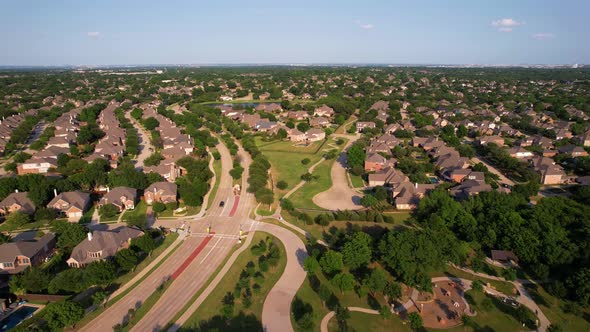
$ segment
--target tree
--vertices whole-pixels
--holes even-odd
[[[131,243],[132,247],[137,248],[143,252],[148,253],[154,250],[157,246],[157,244],[150,234],[145,234],[141,236],[131,240]]]
[[[65,327],[74,325],[77,322],[84,316],[84,309],[78,304],[74,302],[65,300],[67,301],[53,303],[48,305],[45,309],[44,318],[47,322],[52,331],[61,330]]]
[[[415,330],[418,330],[422,328],[423,326],[423,320],[421,316],[416,312],[412,312],[407,315],[407,318],[410,323],[411,328]]]
[[[115,268],[113,264],[109,261],[96,261],[91,263],[84,268],[84,275],[85,283],[90,286],[93,285],[106,286],[110,285],[115,278]]]
[[[369,208],[373,208],[379,205],[379,200],[374,196],[370,194],[366,194],[368,195],[363,196],[360,201],[363,206]]]
[[[10,242],[11,238],[10,235],[2,232],[0,232],[0,245],[3,244]]]
[[[363,232],[355,232],[352,236],[351,240],[346,242],[343,247],[342,251],[343,259],[344,263],[350,268],[354,270],[367,264],[371,261],[372,253],[372,238],[367,234]]]
[[[312,256],[309,256],[304,259],[304,263],[303,264],[306,271],[311,274],[314,274],[320,270],[320,266],[319,263],[316,258]]]
[[[309,158],[305,158],[301,160],[301,163],[304,165],[306,165],[310,163],[311,161]]]
[[[401,298],[402,294],[402,289],[400,284],[396,282],[388,282],[384,290],[385,296],[386,294],[389,300],[390,301],[394,301],[393,300]]]
[[[366,155],[365,151],[364,146],[360,144],[358,142],[354,144],[347,150],[347,160],[348,166],[349,168],[353,168],[357,166],[363,167]]]
[[[155,129],[159,126],[160,123],[159,122],[156,118],[152,117],[149,117],[143,121],[143,125],[146,130],[151,131]]]
[[[331,250],[327,250],[321,258],[319,262],[322,269],[325,274],[330,274],[341,271],[343,267],[343,256],[341,253]]]
[[[377,268],[372,270],[368,277],[364,280],[364,284],[371,292],[374,295],[379,292],[383,292],[387,285],[387,274],[383,269]]]
[[[333,277],[331,281],[334,285],[340,289],[342,293],[353,290],[355,285],[355,280],[353,275],[349,273],[341,272],[340,272]]]
[[[323,284],[321,284],[318,291],[318,294],[324,305],[332,298],[333,294],[329,287],[327,285]]]
[[[53,294],[65,292],[71,294],[80,292],[88,287],[86,283],[84,270],[73,268],[63,270],[63,271],[59,273],[53,278],[49,284],[48,289],[49,293]]]
[[[276,185],[278,189],[284,190],[288,187],[288,183],[285,181],[282,180],[278,181]]]
[[[310,173],[308,172],[302,175],[301,176],[301,180],[308,182],[312,180],[313,179],[313,175]]]
[[[258,203],[266,204],[270,206],[274,201],[274,195],[272,191],[268,188],[262,188],[258,190],[257,190],[255,194],[256,199]]]
[[[64,221],[54,221],[52,224],[53,230],[57,235],[58,240],[57,242],[57,246],[67,251],[72,249],[86,237],[86,228],[82,225],[78,224],[74,224]]]
[[[301,122],[297,124],[297,128],[300,132],[304,133],[308,131],[311,127],[310,126],[307,122]]]
[[[30,222],[30,217],[29,215],[19,211],[17,211],[10,213],[6,218],[4,223],[7,229],[12,230],[16,229]]]
[[[115,260],[117,264],[122,269],[125,271],[129,271],[133,269],[137,265],[138,261],[138,259],[137,255],[133,250],[129,249],[122,249],[115,254]]]

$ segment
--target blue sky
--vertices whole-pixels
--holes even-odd
[[[0,5],[0,65],[67,65],[261,63],[353,63],[527,64],[546,63],[557,64],[590,63],[590,0],[524,0],[488,1],[481,0],[351,1],[344,0],[286,1],[232,1],[222,0],[196,1],[54,0],[1,0]]]

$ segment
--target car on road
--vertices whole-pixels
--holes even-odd
[[[219,206],[222,207],[226,204],[225,203],[224,201],[220,201]]]

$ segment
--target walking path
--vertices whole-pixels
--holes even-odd
[[[343,149],[338,158],[332,167],[331,172],[332,185],[329,189],[314,196],[312,199],[316,205],[329,210],[356,210],[361,209],[364,207],[360,204],[361,194],[349,186],[349,182],[347,178],[347,169],[346,171],[347,160],[346,151],[353,143],[361,137],[359,134],[355,135],[339,135],[335,134],[332,136],[346,138],[349,140]]]
[[[267,232],[278,238],[284,245],[287,257],[287,264],[283,273],[277,282],[266,297],[263,307],[262,318],[263,331],[273,332],[294,331],[291,322],[291,304],[296,294],[306,277],[306,272],[303,267],[303,261],[308,256],[305,245],[300,238],[290,231],[282,227],[267,223],[260,223],[256,229]]]
[[[335,312],[334,311],[330,311],[329,313],[325,315],[321,322],[320,331],[323,332],[328,332],[328,325],[330,320],[335,316]],[[376,310],[359,307],[348,307],[347,309],[352,312],[360,312],[375,315],[379,315],[379,311]]]

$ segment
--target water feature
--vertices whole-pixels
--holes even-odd
[[[19,308],[13,313],[1,321],[0,322],[0,331],[7,331],[15,327],[23,321],[31,317],[34,312],[39,309],[36,307],[24,305]]]

